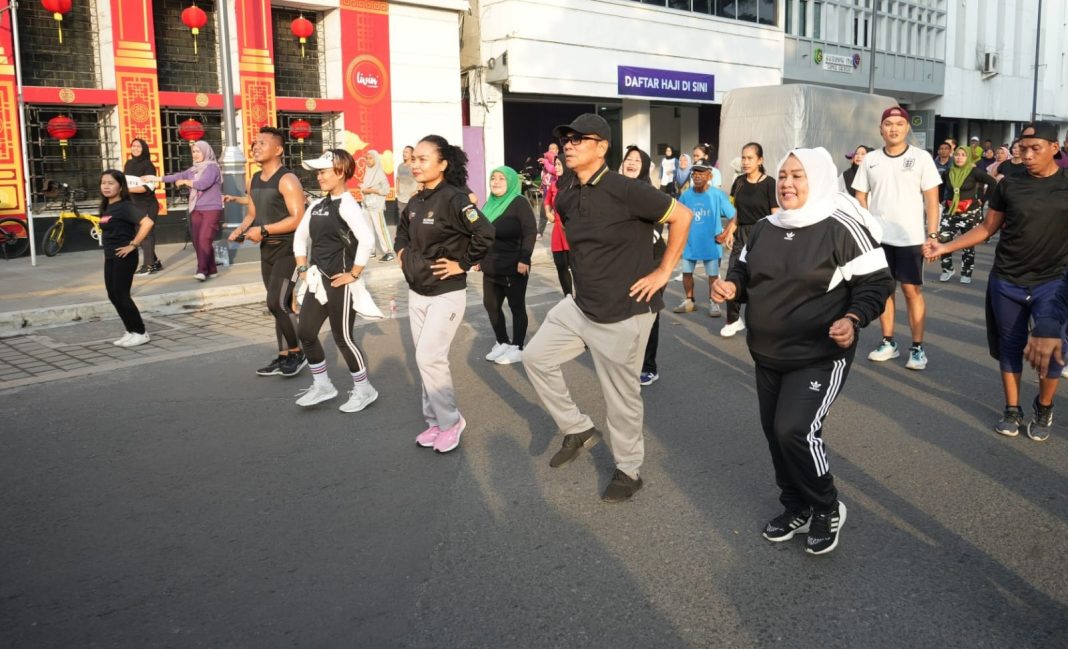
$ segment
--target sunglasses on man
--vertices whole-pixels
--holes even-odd
[[[604,141],[600,138],[576,133],[570,133],[559,138],[559,142],[562,147],[569,143],[576,146],[580,144],[584,140],[591,140],[595,142]]]

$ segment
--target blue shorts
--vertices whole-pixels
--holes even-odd
[[[704,265],[705,271],[708,277],[718,277],[719,273],[719,259],[705,260],[696,260],[682,259],[682,273],[692,274],[696,268],[699,261]]]
[[[888,270],[895,281],[900,283],[919,286],[923,285],[923,272],[924,258],[921,245],[911,246],[894,246],[883,243],[882,248],[887,258]]]
[[[1023,373],[1023,351],[1027,342],[1031,321],[1049,314],[1062,279],[1058,278],[1038,285],[1027,287],[1017,285],[991,274],[988,283],[988,297],[993,319],[988,325],[996,328],[998,343],[998,358],[1001,371],[1016,374]],[[1056,378],[1060,376],[1063,367],[1052,360],[1046,378]],[[1062,344],[1062,353],[1068,350],[1068,345]]]

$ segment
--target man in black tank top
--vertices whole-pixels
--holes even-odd
[[[261,128],[253,143],[252,154],[254,161],[261,166],[261,171],[253,175],[248,183],[245,197],[224,197],[228,201],[238,201],[246,206],[248,212],[241,224],[230,236],[230,241],[244,237],[260,244],[262,278],[267,291],[267,305],[276,322],[276,333],[279,351],[277,358],[256,372],[262,376],[276,375],[295,376],[308,364],[300,346],[296,329],[296,318],[291,308],[296,265],[293,248],[293,234],[300,222],[305,208],[304,191],[297,176],[282,165],[285,134],[280,129],[265,126]]]

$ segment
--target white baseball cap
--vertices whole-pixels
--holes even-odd
[[[302,165],[305,169],[312,170],[320,170],[334,168],[334,152],[327,150],[320,157],[313,159],[303,161]]]

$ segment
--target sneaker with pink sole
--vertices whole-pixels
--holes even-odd
[[[440,453],[446,453],[451,451],[459,446],[461,435],[466,426],[466,420],[461,416],[455,425],[447,429],[441,430],[434,443],[434,450]]]
[[[435,441],[441,433],[441,431],[437,425],[432,425],[416,437],[416,444],[421,447],[430,448],[435,445]]]

